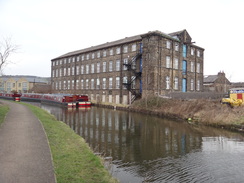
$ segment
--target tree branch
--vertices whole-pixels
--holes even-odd
[[[16,53],[19,48],[18,46],[13,44],[10,37],[8,38],[3,38],[3,41],[0,42],[0,71],[2,71],[7,64],[12,63],[10,59],[9,61],[9,57],[14,53]]]

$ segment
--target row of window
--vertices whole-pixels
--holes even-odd
[[[200,50],[197,49],[193,47],[191,47],[190,50],[191,55],[195,55],[195,50],[196,52],[197,57],[200,57],[201,55],[201,54]],[[171,49],[171,41],[167,40],[166,43],[166,47],[167,49]],[[179,51],[179,43],[177,42],[175,42],[174,46],[174,50],[177,51]],[[184,53],[183,55],[186,55],[187,47],[186,45],[183,45],[183,53]],[[183,56],[185,57],[187,56]]]
[[[176,90],[180,89],[179,88],[178,85],[179,87],[179,81],[178,77],[174,77],[173,89]],[[166,83],[166,89],[171,89],[171,84],[170,82],[171,80],[169,76],[166,76],[166,81],[165,79]],[[194,84],[194,79],[191,79],[190,82],[190,90],[193,91],[195,89]],[[196,89],[198,91],[200,91],[200,80],[197,80],[197,84]]]
[[[179,62],[178,58],[174,58],[174,62],[172,63],[171,60],[170,56],[166,56],[166,68],[172,68],[172,65],[173,63],[173,68],[175,69],[179,69]],[[190,64],[190,72],[195,72],[195,65],[193,61],[191,61]],[[196,63],[196,72],[199,73],[200,73],[201,69],[201,65],[200,63]],[[182,67],[184,67],[184,64],[182,64]],[[188,67],[186,66],[185,66],[186,68],[185,69]]]
[[[109,61],[108,64],[108,71],[107,70],[107,63],[106,61],[102,63],[102,71],[100,71],[101,68],[101,64],[99,62],[95,65],[94,63],[90,65],[89,64],[85,65],[77,66],[73,66],[70,68],[66,68],[54,69],[52,73],[52,77],[58,77],[74,75],[85,74],[91,74],[95,73],[95,67],[96,69],[96,73],[105,72],[106,72],[120,71],[120,60],[116,60],[115,65],[115,69],[114,67],[114,63],[113,61]],[[166,68],[172,68],[172,64],[170,56],[166,56]],[[179,69],[179,62],[178,58],[176,58],[174,59],[173,68],[175,69]],[[190,62],[190,70],[191,72],[195,72],[195,66],[194,62]],[[126,64],[128,64],[128,58],[125,58],[123,61],[124,67],[123,65],[123,70],[127,70]],[[196,72],[199,73],[200,73],[200,63],[197,63],[196,68]],[[182,66],[184,65],[183,63]],[[134,67],[136,66],[131,66]]]
[[[195,55],[195,48],[191,47],[191,55]],[[200,51],[198,49],[196,53],[197,57],[198,57],[202,56],[200,55]]]
[[[96,63],[96,66],[94,63],[90,65],[89,64],[85,65],[77,66],[73,66],[70,68],[64,68],[56,69],[52,70],[52,77],[58,77],[74,75],[85,74],[91,74],[95,73],[95,69],[96,69],[96,73],[105,72],[121,71],[120,70],[120,60],[116,60],[114,66],[114,61],[104,62],[102,62],[102,71],[101,68],[101,64],[100,62]],[[124,67],[123,65],[123,70],[127,70],[126,64],[128,64],[128,58],[125,58],[123,61]],[[107,65],[108,63],[108,67],[107,69]]]
[[[76,80],[76,84],[75,83],[75,80],[59,81],[55,82],[55,89],[58,90],[68,90],[72,89],[73,90],[75,86],[76,85],[76,89],[115,89],[120,89],[120,77],[116,77],[115,80],[115,86],[113,86],[113,78],[111,77],[109,78],[108,79],[108,87],[107,84],[107,78],[102,78],[101,84],[100,85],[100,80],[99,78],[95,79],[86,79]],[[126,75],[124,78],[123,76],[123,83],[128,83]],[[133,81],[132,84],[132,88],[135,88],[135,81]],[[123,88],[126,89],[125,85]]]
[[[7,82],[6,85],[7,88],[15,88],[18,84],[18,87],[22,87],[21,86],[25,88],[27,87],[27,82],[19,83],[12,82],[14,83],[10,82]],[[4,82],[0,82],[0,87],[4,87]]]
[[[116,77],[115,80],[115,86],[113,86],[113,78],[112,77],[108,78],[108,87],[107,84],[107,78],[102,78],[101,84],[99,78],[95,79],[86,79],[76,80],[76,82],[75,84],[75,80],[71,80],[57,81],[55,83],[55,89],[58,90],[74,90],[76,85],[76,89],[101,89],[120,89],[120,77]],[[179,90],[179,79],[178,77],[174,77],[173,89],[175,90]],[[171,82],[170,84],[171,78],[168,76],[166,76],[165,81],[166,85],[165,88],[167,89],[171,89]],[[190,90],[194,91],[194,79],[191,79],[190,82]],[[197,80],[197,84],[196,89],[198,91],[200,91],[200,80]],[[132,76],[131,80],[133,81],[131,87],[131,88],[135,89],[135,80],[132,78],[135,76]],[[123,84],[127,83],[128,81],[127,76],[123,77]],[[125,85],[124,87],[123,85],[123,89],[126,89]]]
[[[201,53],[200,50],[197,49],[197,50],[196,49],[197,48],[191,47],[190,49],[190,53],[193,57],[195,54],[195,50],[197,51],[196,53],[197,57],[201,57]],[[184,58],[187,57],[187,46],[185,45],[183,45],[182,50],[182,55]]]
[[[81,61],[93,59],[97,58],[106,57],[108,53],[111,56],[115,54],[121,54],[121,47],[117,47],[116,49],[112,48],[108,50],[99,51],[91,53],[83,54],[81,56]],[[53,66],[58,65],[60,65],[73,62],[78,61],[76,62],[80,61],[80,56],[76,56],[75,58],[74,56],[72,57],[66,58],[54,61],[52,62]],[[123,53],[127,53],[129,52],[129,48],[128,45],[124,45],[123,48]],[[135,52],[137,48],[137,46],[136,44],[132,44],[131,47],[131,52]]]

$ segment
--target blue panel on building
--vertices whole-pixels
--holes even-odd
[[[182,92],[186,92],[187,90],[187,81],[184,77],[182,80]]]

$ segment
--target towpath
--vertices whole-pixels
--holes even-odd
[[[45,132],[40,122],[34,114],[25,106],[20,104],[2,100],[0,102],[9,105],[10,109],[6,117],[4,123],[0,127],[0,183],[55,183],[56,181],[52,161],[50,150]]]

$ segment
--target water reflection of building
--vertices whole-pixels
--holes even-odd
[[[111,110],[102,108],[93,108],[89,110],[78,110],[80,111],[73,110],[62,112],[62,120],[66,122],[73,130],[84,138],[94,150],[104,153],[106,155],[111,156],[115,159],[118,159],[127,162],[146,160],[152,160],[163,157],[170,156],[175,156],[175,157],[186,154],[193,150],[201,148],[201,136],[190,132],[192,131],[186,125],[183,129],[181,124],[149,116],[142,116],[134,113],[132,114],[128,112]]]
[[[102,152],[106,155],[114,157],[111,174],[123,182],[192,182],[221,182],[242,182],[243,178],[241,170],[244,145],[243,144],[243,136],[228,132],[216,129],[212,129],[195,126],[191,126],[175,122],[135,113],[124,112],[100,108],[93,108],[86,110],[67,110],[59,108],[55,108],[48,107],[47,110],[56,116],[59,120],[64,121],[77,133],[84,137],[86,140],[95,151]]]

